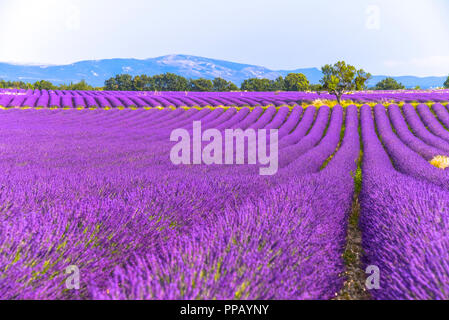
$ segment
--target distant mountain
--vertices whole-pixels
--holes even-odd
[[[407,88],[414,88],[419,85],[423,89],[428,89],[432,88],[443,87],[444,82],[446,81],[447,77],[427,77],[405,76],[394,76],[393,78],[404,85]],[[373,86],[380,81],[386,78],[388,76],[373,76],[368,85]]]
[[[47,80],[57,84],[77,82],[83,79],[93,86],[103,86],[105,80],[118,74],[125,73],[136,75],[144,74],[153,75],[168,72],[176,73],[188,78],[197,78],[202,77],[210,79],[221,77],[240,85],[245,79],[254,77],[274,79],[279,76],[285,76],[291,72],[297,72],[305,74],[311,83],[318,83],[321,77],[321,71],[316,68],[310,68],[291,70],[271,70],[264,67],[230,62],[186,55],[169,55],[145,60],[131,59],[114,59],[83,61],[67,65],[50,66],[38,65],[21,65],[6,63],[0,63],[0,79],[9,80],[21,80],[27,82],[34,82],[38,80]],[[426,77],[402,76],[394,78],[411,88],[419,85],[422,89],[442,86],[446,77]],[[374,76],[368,85],[372,86],[387,76]]]

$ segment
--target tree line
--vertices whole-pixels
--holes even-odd
[[[233,83],[222,78],[218,77],[212,80],[203,78],[195,79],[190,79],[171,73],[166,73],[153,76],[142,75],[133,77],[128,74],[120,74],[105,81],[104,90],[119,91],[188,91],[211,92],[240,91],[256,91],[260,92],[281,91],[329,91],[329,93],[341,96],[343,92],[364,90],[368,89],[373,90],[401,90],[407,88],[392,77],[388,77],[380,81],[373,87],[368,88],[366,84],[369,79],[371,79],[371,74],[366,72],[362,69],[357,69],[343,61],[340,61],[332,65],[327,64],[321,68],[323,77],[318,84],[311,84],[305,75],[301,73],[290,73],[285,78],[280,76],[274,80],[263,78],[250,78],[243,81],[240,87]],[[449,75],[442,87],[449,89]],[[418,85],[414,89],[421,89]]]
[[[0,80],[0,88],[38,89],[43,90],[99,90],[122,91],[194,91],[205,92],[253,91],[326,91],[336,96],[339,102],[344,92],[364,90],[368,89],[366,83],[371,78],[371,74],[348,64],[342,60],[332,65],[328,64],[321,68],[323,76],[319,84],[311,84],[305,75],[300,73],[290,73],[285,78],[280,76],[274,80],[263,78],[250,78],[243,81],[240,87],[232,82],[219,77],[212,80],[203,78],[195,79],[189,79],[173,73],[166,73],[152,76],[142,75],[132,76],[128,74],[120,74],[105,81],[104,87],[96,88],[88,84],[83,80],[77,83],[55,85],[49,81],[44,80],[28,83],[21,81],[8,81]],[[393,78],[387,77],[369,89],[376,90],[396,90],[405,89],[405,86],[398,82]],[[442,86],[449,89],[449,76]]]
[[[216,78],[213,80],[203,78],[195,79],[190,79],[171,73],[165,73],[153,76],[141,75],[133,77],[128,74],[120,74],[105,81],[104,90],[119,91],[205,91],[236,91],[240,89],[233,83],[221,78]]]
[[[82,91],[101,90],[104,88],[97,88],[87,84],[85,80],[81,80],[80,82],[67,84],[56,85],[51,82],[46,80],[42,80],[31,83],[20,81],[6,81],[0,79],[0,88],[5,89],[20,89],[43,90],[75,90]]]
[[[105,81],[105,90],[122,91],[191,91],[208,92],[213,91],[217,92],[234,91],[303,91],[310,90],[311,86],[305,75],[298,73],[294,73],[288,74],[285,78],[279,77],[274,80],[256,78],[252,78],[244,80],[240,87],[232,82],[219,77],[212,80],[203,78],[195,79],[190,79],[171,73],[166,73],[153,76],[141,75],[133,77],[128,74],[120,74]]]

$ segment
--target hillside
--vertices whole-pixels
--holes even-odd
[[[105,80],[117,74],[128,73],[134,76],[141,74],[153,75],[168,72],[176,73],[188,78],[197,78],[202,77],[210,79],[220,77],[232,81],[238,85],[247,78],[256,77],[274,79],[279,76],[285,76],[291,72],[297,72],[305,74],[311,83],[318,83],[322,72],[317,68],[301,68],[293,70],[271,70],[264,67],[187,55],[168,55],[144,60],[132,59],[112,59],[83,61],[67,65],[53,65],[49,66],[39,65],[20,65],[8,63],[0,63],[0,79],[9,80],[21,80],[27,82],[33,82],[44,79],[57,84],[77,82],[83,79],[93,86],[103,86]],[[418,85],[423,89],[441,86],[446,79],[442,77],[427,77],[402,76],[393,78],[403,83],[407,88],[412,88]],[[368,85],[373,85],[387,76],[379,75],[374,77]]]

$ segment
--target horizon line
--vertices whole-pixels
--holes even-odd
[[[168,54],[152,57],[145,58],[123,57],[112,58],[90,59],[77,60],[73,62],[69,63],[52,64],[52,63],[27,62],[9,61],[0,61],[0,64],[8,64],[17,66],[34,67],[48,67],[69,66],[85,62],[93,62],[113,60],[131,60],[144,61],[161,58],[173,56],[183,56],[199,58],[224,62],[250,66],[262,68],[266,69],[270,71],[277,72],[294,71],[304,69],[315,69],[321,72],[321,67],[300,67],[293,69],[273,69],[266,67],[262,65],[258,65],[215,58],[211,58],[207,57],[189,54],[180,54]],[[372,74],[372,76],[391,77],[412,77],[424,79],[433,77],[436,78],[446,77],[446,75],[429,75],[421,76],[423,75],[404,74],[396,75],[376,74]]]

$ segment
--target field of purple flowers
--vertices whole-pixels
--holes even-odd
[[[432,104],[405,104],[302,107],[301,102],[312,100],[313,93],[263,93],[187,94],[182,93],[144,94],[133,93],[19,92],[0,95],[0,177],[0,299],[333,299],[344,286],[347,279],[345,252],[354,202],[360,202],[360,219],[356,222],[361,231],[362,269],[374,265],[380,269],[380,288],[369,291],[372,299],[449,299],[449,176],[447,171],[429,163],[437,156],[449,156],[449,109],[438,101],[449,101],[449,92],[423,92],[383,93],[383,99],[410,102],[436,102]],[[181,127],[192,132],[193,121],[201,121],[206,128],[279,129],[279,172],[272,176],[261,176],[252,165],[173,165],[170,160],[170,132]],[[80,271],[80,289],[72,291],[66,287],[67,266],[77,266]],[[374,93],[359,93],[356,101],[369,103],[378,101]],[[239,107],[196,108],[192,106],[235,106]],[[186,106],[182,108],[154,108],[159,106]],[[100,108],[76,110],[79,106]],[[120,106],[135,108],[114,109]]]
[[[6,89],[0,89],[0,108],[26,107],[31,108],[137,108],[164,107],[203,107],[207,106],[220,107],[224,106],[249,107],[273,105],[277,106],[288,105],[292,106],[310,103],[316,100],[335,100],[335,96],[326,93],[308,92],[152,92],[134,91],[130,92],[122,91],[77,91]],[[404,90],[400,91],[368,91],[348,93],[343,95],[343,99],[358,103],[379,103],[404,102],[408,103],[445,102],[449,101],[449,90]]]

